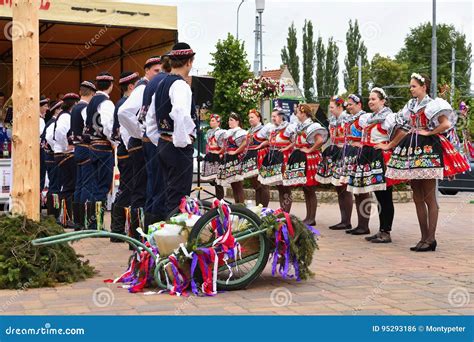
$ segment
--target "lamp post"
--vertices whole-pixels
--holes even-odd
[[[436,12],[436,0],[432,0],[432,36],[431,59],[431,97],[436,99],[437,95],[437,35]]]
[[[259,14],[255,18],[255,46],[254,69],[254,75],[257,76],[262,73],[263,67],[263,59],[262,28],[262,14],[264,10],[265,6],[265,0],[256,0],[256,12]]]
[[[262,74],[263,70],[263,34],[262,15],[265,8],[265,0],[256,0],[256,10],[259,15],[259,30],[260,46],[259,51],[260,49],[260,74]]]
[[[236,38],[238,41],[239,37],[239,13],[241,6],[245,1],[246,0],[241,0],[241,1],[237,9],[237,23]]]

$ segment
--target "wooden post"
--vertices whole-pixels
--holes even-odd
[[[40,188],[39,125],[39,24],[38,18],[39,0],[13,0],[12,9],[12,33],[11,38],[13,51],[13,111],[14,115],[12,141],[13,180],[12,193],[12,214],[25,214],[28,218],[39,221],[40,215]]]

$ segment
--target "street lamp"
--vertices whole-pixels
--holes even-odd
[[[263,71],[263,57],[262,28],[262,14],[265,8],[265,0],[256,0],[256,10],[259,16],[256,16],[255,39],[255,50],[254,69],[254,73],[256,76]]]
[[[237,12],[237,28],[236,37],[238,41],[239,38],[239,13],[241,6],[245,1],[246,0],[241,0],[241,1],[238,7]]]

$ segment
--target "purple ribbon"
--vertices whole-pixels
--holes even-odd
[[[308,229],[315,235],[320,236],[320,232],[316,229],[313,226],[309,225],[306,224],[307,229]]]
[[[301,281],[300,275],[299,272],[299,267],[298,262],[296,256],[294,256],[293,262],[293,266],[295,270],[296,281]]]
[[[287,226],[286,224],[282,226],[282,231],[283,235],[286,245],[285,259],[283,271],[282,275],[283,279],[286,279],[288,275],[289,268],[290,254],[290,244]]]
[[[272,276],[275,276],[278,259],[278,251],[279,243],[278,238],[279,230],[275,231],[275,246],[276,246],[273,254],[272,267]]]
[[[192,292],[196,295],[198,295],[198,291],[196,283],[194,277],[194,273],[197,265],[198,259],[198,255],[195,253],[194,252],[191,266],[191,284]]]

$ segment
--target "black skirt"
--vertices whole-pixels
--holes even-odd
[[[219,154],[213,153],[207,153],[205,157],[204,158],[203,169],[203,173],[201,177],[202,180],[209,181],[215,180],[217,177],[219,172],[219,168],[221,163],[221,159]]]
[[[317,181],[323,184],[327,184],[331,183],[339,187],[339,176],[337,172],[335,174],[337,164],[340,158],[341,158],[342,148],[336,145],[331,145],[325,149],[322,154],[322,160],[319,164],[317,169],[317,173],[316,177]]]

